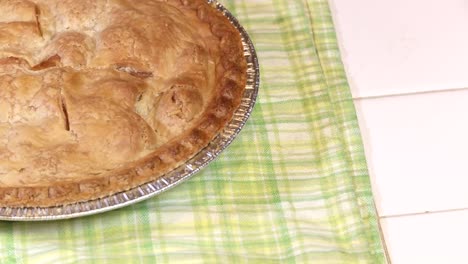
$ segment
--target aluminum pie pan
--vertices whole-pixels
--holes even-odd
[[[97,214],[121,208],[146,200],[173,188],[182,183],[188,180],[218,157],[224,149],[228,147],[241,131],[250,116],[256,101],[258,93],[260,78],[259,64],[254,45],[246,31],[235,17],[222,5],[216,1],[207,1],[213,5],[231,21],[241,35],[244,48],[244,55],[247,61],[247,81],[241,104],[235,112],[232,119],[215,137],[205,148],[201,150],[193,157],[172,171],[160,177],[156,180],[146,183],[132,189],[94,200],[65,205],[49,207],[27,207],[23,208],[5,207],[0,207],[0,220],[7,221],[45,221],[69,219]]]

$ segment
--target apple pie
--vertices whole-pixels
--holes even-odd
[[[42,207],[66,204],[100,198],[126,190],[154,180],[184,163],[207,145],[231,119],[240,102],[245,89],[247,64],[240,34],[227,18],[208,2],[201,0],[0,0],[0,206],[19,207]]]

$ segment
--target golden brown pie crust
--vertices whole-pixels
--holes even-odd
[[[0,0],[0,206],[26,207],[33,206],[43,207],[90,200],[127,190],[153,180],[182,164],[205,147],[227,123],[240,103],[245,88],[247,67],[240,34],[227,18],[204,0]]]

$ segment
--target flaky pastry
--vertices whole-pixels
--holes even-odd
[[[240,34],[226,17],[204,0],[0,0],[0,206],[24,207],[29,206],[45,207],[90,200],[127,190],[153,180],[182,164],[206,146],[227,123],[240,103],[246,84],[246,63]]]

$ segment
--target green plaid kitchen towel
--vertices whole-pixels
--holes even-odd
[[[0,263],[268,263],[384,263],[384,258],[362,145],[353,103],[341,61],[327,0],[224,0],[224,4],[236,15],[251,35],[258,51],[262,75],[259,99],[252,116],[242,133],[221,157],[193,179],[157,197],[130,207],[95,216],[65,221],[36,223],[0,223]]]

